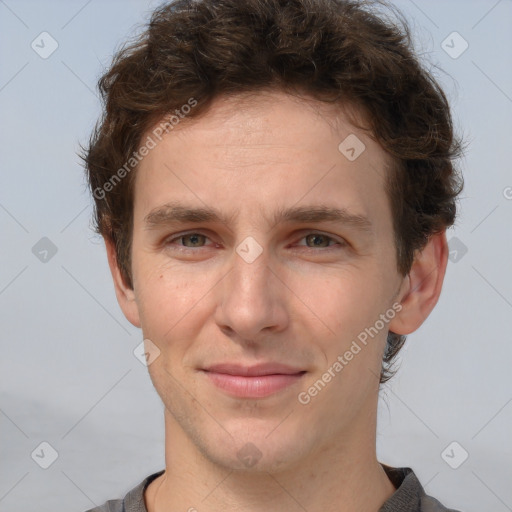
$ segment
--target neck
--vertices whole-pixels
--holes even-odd
[[[363,422],[355,422],[357,427],[339,437],[342,441],[319,449],[296,464],[278,472],[256,471],[256,467],[246,470],[235,470],[218,464],[202,453],[166,410],[165,416],[166,444],[166,471],[148,486],[145,496],[148,512],[170,512],[178,510],[190,511],[231,512],[242,510],[249,512],[267,512],[273,510],[320,512],[352,512],[356,511],[377,512],[385,501],[394,493],[395,489],[376,457],[376,416],[362,418]]]

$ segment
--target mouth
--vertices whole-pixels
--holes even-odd
[[[274,363],[268,363],[251,367],[232,364],[224,364],[214,365],[202,370],[207,377],[209,381],[221,390],[232,396],[240,398],[263,398],[274,394],[290,386],[299,382],[307,371],[285,365]]]

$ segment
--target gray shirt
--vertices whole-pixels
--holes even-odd
[[[459,511],[445,508],[438,500],[426,495],[424,490],[411,468],[395,468],[382,464],[383,467],[388,477],[395,487],[396,491],[382,506],[378,512],[459,512]],[[144,492],[150,482],[162,474],[164,469],[147,477],[138,485],[127,493],[123,499],[110,500],[101,506],[85,512],[147,512],[144,500]]]

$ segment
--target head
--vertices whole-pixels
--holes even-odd
[[[461,143],[454,135],[448,101],[436,81],[420,64],[413,51],[406,22],[398,16],[393,22],[374,13],[378,3],[335,0],[203,0],[174,2],[156,10],[144,34],[120,51],[99,83],[105,108],[84,155],[90,187],[94,197],[96,230],[105,238],[119,302],[128,319],[159,347],[162,356],[149,369],[156,387],[167,406],[184,415],[190,413],[184,402],[172,398],[162,379],[183,379],[198,393],[205,390],[190,377],[201,365],[236,358],[285,359],[293,350],[291,359],[317,380],[363,331],[387,315],[362,357],[343,368],[346,381],[357,387],[358,366],[375,369],[376,383],[384,383],[392,374],[391,366],[407,335],[420,326],[438,300],[446,263],[445,229],[454,223],[462,180],[452,161],[461,154]],[[321,221],[311,214],[289,224],[277,214],[294,207],[313,205],[352,213],[352,222]],[[320,249],[297,245],[297,227],[320,235]],[[191,216],[169,206],[177,204],[215,210],[219,219],[204,211]],[[197,233],[192,246],[184,247],[168,235],[184,232]],[[250,237],[248,251],[262,252],[250,264],[235,250]],[[308,251],[324,250],[322,233],[331,235],[339,245],[318,255]],[[370,377],[358,398],[363,401],[374,383]],[[172,224],[170,214],[185,220]]]

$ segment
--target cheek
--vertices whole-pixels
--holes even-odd
[[[296,282],[297,289],[301,289],[304,302],[316,315],[323,325],[329,339],[333,337],[338,340],[337,348],[341,347],[367,327],[373,325],[385,308],[385,284],[382,273],[375,267],[366,264],[363,268],[349,267],[332,269],[320,279],[311,278],[306,280],[302,280],[302,285]]]
[[[386,281],[381,270],[367,266],[363,272],[359,269],[353,272],[333,273],[321,289],[312,286],[304,291],[312,310],[318,311],[322,323],[317,322],[315,342],[318,348],[323,354],[323,363],[316,374],[312,375],[308,386],[316,387],[319,379],[325,379],[329,382],[326,387],[329,391],[319,393],[318,405],[329,407],[333,400],[338,404],[341,410],[350,410],[353,405],[359,402],[378,385],[382,354],[386,341],[390,315],[388,322],[382,321],[380,315],[386,313],[388,306],[386,302]],[[316,389],[308,388],[314,393]]]
[[[204,298],[210,287],[202,275],[193,270],[183,272],[183,267],[178,270],[152,260],[151,266],[148,261],[138,267],[137,297],[144,336],[165,343],[169,340],[188,338],[200,324],[197,317],[201,312],[201,299]]]

